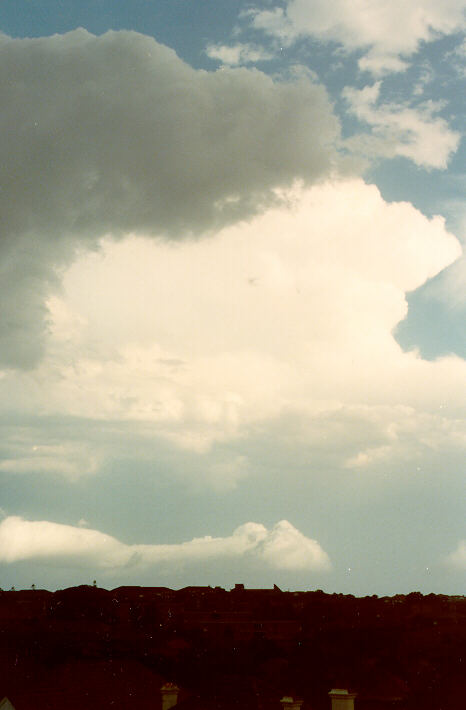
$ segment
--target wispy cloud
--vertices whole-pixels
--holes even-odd
[[[445,119],[437,115],[443,108],[442,104],[426,101],[414,106],[379,100],[381,83],[377,82],[362,89],[347,87],[343,94],[348,103],[350,111],[361,121],[369,125],[373,131],[371,135],[363,133],[347,140],[347,146],[368,155],[388,157],[402,156],[412,160],[418,165],[428,168],[445,169],[451,157],[457,150],[461,137],[459,132],[452,130]]]
[[[463,39],[454,49],[447,52],[444,58],[453,69],[460,78],[466,78],[466,38]]]
[[[223,64],[229,66],[233,66],[253,64],[270,60],[273,56],[271,53],[258,46],[240,43],[231,45],[209,44],[206,48],[206,54],[212,59],[218,60]]]
[[[461,570],[466,570],[466,540],[460,540],[456,549],[446,557],[447,564]]]
[[[23,474],[33,473],[64,476],[70,480],[88,474],[96,473],[100,469],[101,458],[86,441],[57,441],[55,437],[51,436],[52,441],[34,441],[32,431],[30,436],[24,436],[24,430],[20,441],[11,442],[9,446],[5,446],[4,454],[0,461],[0,472]]]

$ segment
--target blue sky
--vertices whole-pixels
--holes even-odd
[[[272,586],[363,594],[464,592],[466,560],[464,489],[465,276],[464,1],[417,2],[295,0],[262,2],[30,2],[3,0],[0,6],[0,72],[2,76],[0,207],[3,218],[0,270],[0,586],[56,588],[96,580],[105,588],[130,583],[179,587],[189,584]]]

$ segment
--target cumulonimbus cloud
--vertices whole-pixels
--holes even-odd
[[[191,240],[177,245],[136,237],[103,243],[100,252],[77,260],[64,276],[62,298],[50,299],[51,327],[47,356],[32,373],[10,372],[0,382],[3,442],[0,471],[22,473],[55,472],[72,478],[100,470],[101,464],[121,446],[123,432],[138,439],[127,445],[140,454],[155,436],[186,450],[205,454],[215,443],[247,439],[260,426],[271,426],[274,440],[288,437],[286,421],[293,421],[297,446],[325,446],[333,457],[338,449],[348,469],[366,467],[396,454],[397,460],[408,460],[422,446],[439,448],[464,446],[464,423],[460,416],[463,394],[457,383],[464,378],[465,362],[452,356],[428,363],[415,352],[404,353],[393,337],[393,330],[407,312],[406,295],[458,258],[462,248],[440,217],[428,219],[408,203],[387,203],[376,187],[359,180],[338,181],[288,193],[291,208],[273,208],[257,218],[220,230],[215,239]],[[235,455],[230,462],[214,459],[211,480],[236,482],[247,475],[249,464]],[[15,428],[25,413],[50,417],[27,427]],[[118,434],[104,433],[107,422],[118,428]],[[88,422],[80,430],[76,421]]]
[[[71,260],[77,249],[94,247],[105,233],[117,237],[130,231],[172,238],[182,238],[212,230],[254,214],[278,199],[276,190],[301,179],[310,184],[333,172],[336,160],[335,143],[340,131],[325,89],[302,77],[290,82],[278,82],[256,70],[226,69],[220,72],[196,71],[177,57],[176,53],[149,37],[132,32],[109,32],[98,38],[81,29],[66,34],[34,39],[13,39],[0,34],[0,130],[3,137],[0,156],[0,211],[2,219],[0,318],[0,362],[11,367],[30,367],[39,360],[47,313],[43,300],[57,282],[57,271]]]
[[[169,566],[175,564],[224,559],[241,558],[261,561],[271,568],[279,570],[311,570],[324,571],[330,568],[330,559],[318,542],[305,536],[287,521],[282,520],[269,531],[264,525],[250,522],[240,526],[228,537],[204,537],[177,544],[125,544],[113,537],[96,530],[44,521],[28,521],[18,516],[9,516],[0,523],[0,563],[12,563],[24,560],[38,560],[57,565],[93,567],[99,569],[116,570],[127,567]]]

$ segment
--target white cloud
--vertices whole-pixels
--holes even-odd
[[[377,155],[390,158],[397,156],[407,157],[422,167],[445,169],[451,156],[458,148],[460,141],[460,134],[450,129],[446,120],[436,115],[444,106],[428,101],[421,103],[415,107],[391,102],[379,102],[380,82],[359,90],[347,86],[343,93],[348,102],[350,110],[359,120],[369,125],[372,129],[372,135],[362,134],[349,139],[346,144],[355,151],[360,150],[366,155]]]
[[[404,71],[408,68],[408,62],[393,54],[381,54],[376,51],[371,51],[359,59],[358,64],[360,70],[369,72],[373,75],[377,77],[383,76],[387,74],[396,73]]]
[[[334,145],[340,131],[325,90],[302,76],[289,82],[277,82],[257,70],[223,68],[217,72],[196,71],[179,59],[175,52],[149,37],[132,32],[108,32],[98,38],[81,29],[67,34],[35,39],[13,39],[0,35],[1,133],[9,138],[2,141],[0,157],[0,211],[2,215],[2,239],[0,257],[0,361],[10,367],[32,367],[40,358],[47,325],[46,297],[59,285],[59,272],[82,250],[96,247],[101,236],[111,233],[114,239],[130,231],[178,239],[212,231],[253,214],[277,201],[277,189],[290,185],[299,178],[310,184],[333,172],[337,160]]]
[[[204,455],[215,443],[240,440],[268,430],[272,438],[294,438],[297,446],[323,447],[348,468],[370,467],[375,461],[408,459],[440,448],[456,450],[464,446],[463,391],[457,384],[466,376],[466,363],[455,356],[427,363],[416,352],[404,353],[393,338],[393,329],[406,314],[406,295],[460,256],[461,248],[440,217],[428,219],[408,203],[385,203],[376,187],[354,180],[288,192],[289,208],[276,208],[253,220],[223,229],[212,239],[173,244],[132,237],[118,243],[107,241],[99,252],[82,258],[64,276],[62,298],[50,301],[52,323],[46,359],[32,373],[11,372],[0,381],[0,397],[5,416],[18,415],[83,418],[97,429],[108,428],[102,442],[85,429],[70,436],[71,426],[52,437],[49,427],[18,436],[13,427],[3,433],[4,470],[45,470],[54,456],[56,471],[66,455],[63,474],[84,473],[111,455],[111,426],[116,445],[123,430],[138,440],[133,449],[141,451],[141,439],[162,438],[181,448]],[[250,463],[240,454],[207,461],[202,480],[225,490],[250,473]]]
[[[447,556],[446,560],[448,564],[458,569],[462,570],[466,570],[466,540],[460,540],[456,549],[451,553]]]
[[[185,563],[232,558],[261,561],[273,569],[324,571],[330,569],[330,559],[317,542],[306,537],[286,521],[280,521],[270,530],[260,524],[250,522],[238,527],[230,537],[204,537],[177,544],[139,544],[127,545],[99,531],[44,521],[28,521],[16,516],[9,516],[0,523],[0,562],[11,563],[23,560],[37,560],[67,566],[90,566],[101,569],[116,570],[131,566],[179,565]]]
[[[434,0],[416,0],[410,3],[403,0],[354,0],[350,2],[346,0],[288,0],[284,8],[256,9],[250,13],[254,27],[279,37],[282,42],[290,42],[307,35],[329,42],[337,42],[351,51],[357,50],[365,52],[360,61],[360,67],[376,75],[403,70],[407,65],[405,59],[416,53],[422,43],[432,41],[440,36],[455,33],[464,28],[464,11],[466,6],[464,0],[445,0],[441,3]]]
[[[262,542],[260,556],[274,568],[286,570],[328,569],[330,565],[329,560],[317,541],[307,538],[287,521],[283,520],[276,524]]]
[[[252,64],[263,61],[267,61],[271,59],[272,55],[261,47],[251,45],[242,43],[238,43],[233,45],[219,45],[209,44],[206,48],[206,54],[211,58],[220,61],[223,65],[234,66]]]

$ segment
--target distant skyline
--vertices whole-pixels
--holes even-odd
[[[93,581],[106,588],[127,584],[179,587],[189,584],[310,589],[357,594],[464,593],[466,580],[465,483],[466,301],[464,244],[466,240],[464,106],[466,68],[465,1],[441,2],[283,0],[257,3],[198,0],[102,0],[96,2],[3,0],[0,6],[0,212],[2,219],[0,250],[0,586],[59,588]]]

